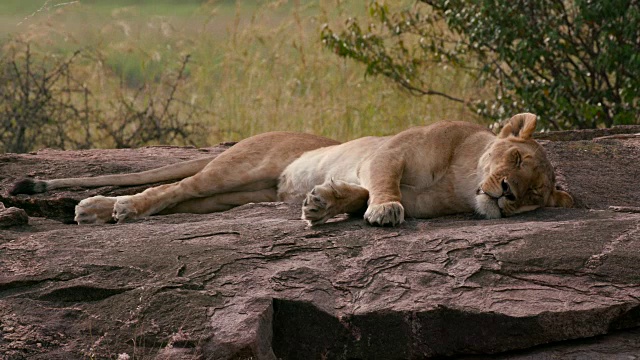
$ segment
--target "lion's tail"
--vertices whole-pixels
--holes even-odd
[[[194,175],[205,167],[215,157],[206,157],[197,159],[136,173],[107,175],[92,177],[69,178],[48,180],[39,180],[28,178],[17,181],[9,191],[9,195],[26,194],[32,194],[41,193],[59,188],[74,187],[127,186],[150,184],[165,181],[182,179]]]

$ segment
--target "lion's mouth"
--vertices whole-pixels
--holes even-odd
[[[504,198],[509,201],[513,202],[516,201],[516,197],[509,186],[508,185],[507,186],[505,181],[503,181],[502,184],[502,192],[498,195],[494,195],[490,193],[483,190],[482,187],[479,187],[476,192],[476,195],[485,195],[492,199],[496,200],[496,201],[502,198]]]
[[[489,195],[485,193],[482,189],[483,188],[478,188],[476,192],[476,195]]]
[[[481,189],[483,188],[478,188],[476,192],[476,195],[485,195],[490,198],[496,201],[501,197],[499,196],[497,197],[492,195],[488,193],[483,190]]]

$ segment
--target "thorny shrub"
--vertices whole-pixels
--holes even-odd
[[[4,55],[0,60],[0,152],[24,153],[44,147],[63,149],[82,149],[100,147],[126,148],[157,144],[199,145],[203,138],[199,120],[205,112],[180,98],[180,88],[186,76],[189,56],[184,57],[177,71],[166,71],[158,83],[144,84],[133,90],[122,84],[114,94],[100,94],[100,90],[92,91],[82,80],[82,64],[102,61],[98,54],[78,51],[64,58],[35,51],[29,43],[13,40],[4,46]]]

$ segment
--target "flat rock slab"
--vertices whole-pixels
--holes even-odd
[[[326,225],[310,228],[300,219],[300,207],[278,203],[250,204],[219,214],[157,216],[131,223],[103,226],[76,226],[32,216],[28,224],[0,230],[0,353],[8,359],[130,358],[167,359],[381,359],[504,353],[499,359],[571,358],[622,355],[636,356],[640,349],[640,279],[640,212],[609,210],[610,205],[628,209],[640,207],[639,174],[640,138],[543,142],[559,174],[560,185],[576,196],[577,209],[543,209],[506,219],[480,220],[468,215],[409,221],[396,228],[367,227],[361,219],[337,218]],[[35,155],[0,155],[0,185],[4,188],[22,174],[43,176],[92,175],[121,166],[120,171],[138,170],[215,153],[224,149],[147,148],[134,150],[94,150],[90,153],[46,151]],[[59,201],[73,202],[94,194],[106,194],[133,189],[101,188],[39,195],[0,198],[6,206],[28,207],[27,212],[64,220],[64,210],[53,210]]]

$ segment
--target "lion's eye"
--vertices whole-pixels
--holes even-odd
[[[512,156],[516,167],[519,168],[521,167],[522,163],[522,157],[519,151],[515,150]]]
[[[536,197],[541,197],[542,192],[542,188],[530,188],[529,191],[530,195]]]

